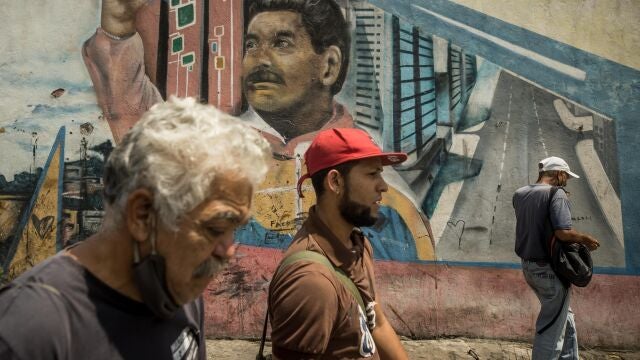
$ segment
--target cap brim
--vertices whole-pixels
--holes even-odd
[[[408,158],[406,153],[384,153],[380,155],[382,158],[382,162],[384,166],[390,165],[394,165],[399,164],[407,160],[407,158]]]
[[[381,158],[383,166],[394,165],[399,164],[407,160],[407,153],[398,152],[396,153],[378,153],[366,155],[351,159],[352,160],[359,160],[373,158]]]
[[[576,174],[570,171],[565,171],[570,177],[578,179],[576,178],[580,178],[581,177]]]

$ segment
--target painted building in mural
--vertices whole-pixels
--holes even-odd
[[[408,152],[409,161],[385,173],[392,189],[384,198],[383,221],[368,230],[377,261],[377,280],[393,316],[390,320],[400,333],[420,337],[451,335],[528,338],[535,313],[535,298],[528,293],[519,271],[519,260],[513,251],[515,224],[511,197],[516,188],[536,181],[538,160],[551,155],[562,156],[583,179],[569,183],[574,228],[598,237],[603,245],[593,256],[597,273],[592,286],[578,293],[576,308],[585,312],[620,295],[627,299],[616,313],[578,317],[587,330],[580,334],[592,344],[629,345],[639,336],[640,316],[623,316],[638,301],[640,262],[639,188],[640,162],[632,154],[637,151],[640,69],[637,52],[600,50],[605,47],[567,36],[562,21],[553,22],[555,16],[569,24],[568,12],[576,1],[555,1],[562,12],[532,4],[535,13],[550,18],[546,26],[557,31],[556,36],[521,14],[527,6],[497,3],[493,6],[472,1],[372,1],[342,0],[341,5],[351,31],[350,65],[345,85],[335,99],[353,119],[353,125],[366,130],[386,150]],[[9,40],[0,47],[9,57],[0,67],[3,113],[0,118],[0,259],[5,282],[65,246],[84,239],[98,229],[103,211],[101,170],[116,140],[98,106],[92,84],[80,56],[81,46],[98,25],[99,0],[82,4],[57,31],[73,41],[73,47],[43,41],[54,29],[41,24],[28,34],[0,25]],[[162,96],[193,96],[246,119],[251,108],[242,92],[242,62],[248,0],[154,0],[138,14],[138,28],[143,40],[145,71]],[[295,182],[305,168],[299,156],[305,148],[276,160],[271,174],[256,194],[253,220],[238,233],[240,256],[207,292],[207,328],[211,336],[257,336],[261,328],[268,282],[282,253],[314,200],[310,185],[305,187],[305,199],[295,196]],[[593,23],[639,41],[640,28],[616,7],[612,10],[601,4],[591,7]],[[29,12],[11,4],[8,13],[30,25]],[[52,25],[67,14],[65,6],[46,14]],[[626,28],[604,27],[612,12]],[[640,10],[634,6],[630,13],[640,17]],[[482,330],[469,325],[483,323]]]

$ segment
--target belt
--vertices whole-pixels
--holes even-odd
[[[524,261],[532,263],[536,263],[537,265],[542,266],[549,265],[550,263],[545,259],[546,260],[534,259],[523,259]]]

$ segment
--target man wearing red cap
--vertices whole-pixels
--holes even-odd
[[[383,153],[365,131],[352,129],[331,129],[320,132],[304,155],[308,173],[298,180],[298,192],[305,179],[311,178],[318,202],[310,208],[308,217],[296,235],[271,282],[269,292],[269,316],[271,320],[273,353],[278,359],[307,358],[338,358],[407,359],[406,354],[398,337],[385,316],[375,290],[372,246],[359,228],[373,225],[377,219],[382,195],[389,187],[382,177],[383,166],[402,163],[408,157],[403,153]]]

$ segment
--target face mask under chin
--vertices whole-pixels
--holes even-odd
[[[140,260],[139,245],[136,241],[134,247],[134,257],[133,272],[134,280],[140,292],[143,301],[147,306],[157,317],[165,319],[171,318],[180,307],[173,298],[168,289],[166,278],[166,266],[164,257],[156,253],[155,235],[156,231],[155,220],[155,216],[152,216],[150,234],[151,250],[151,254]]]

